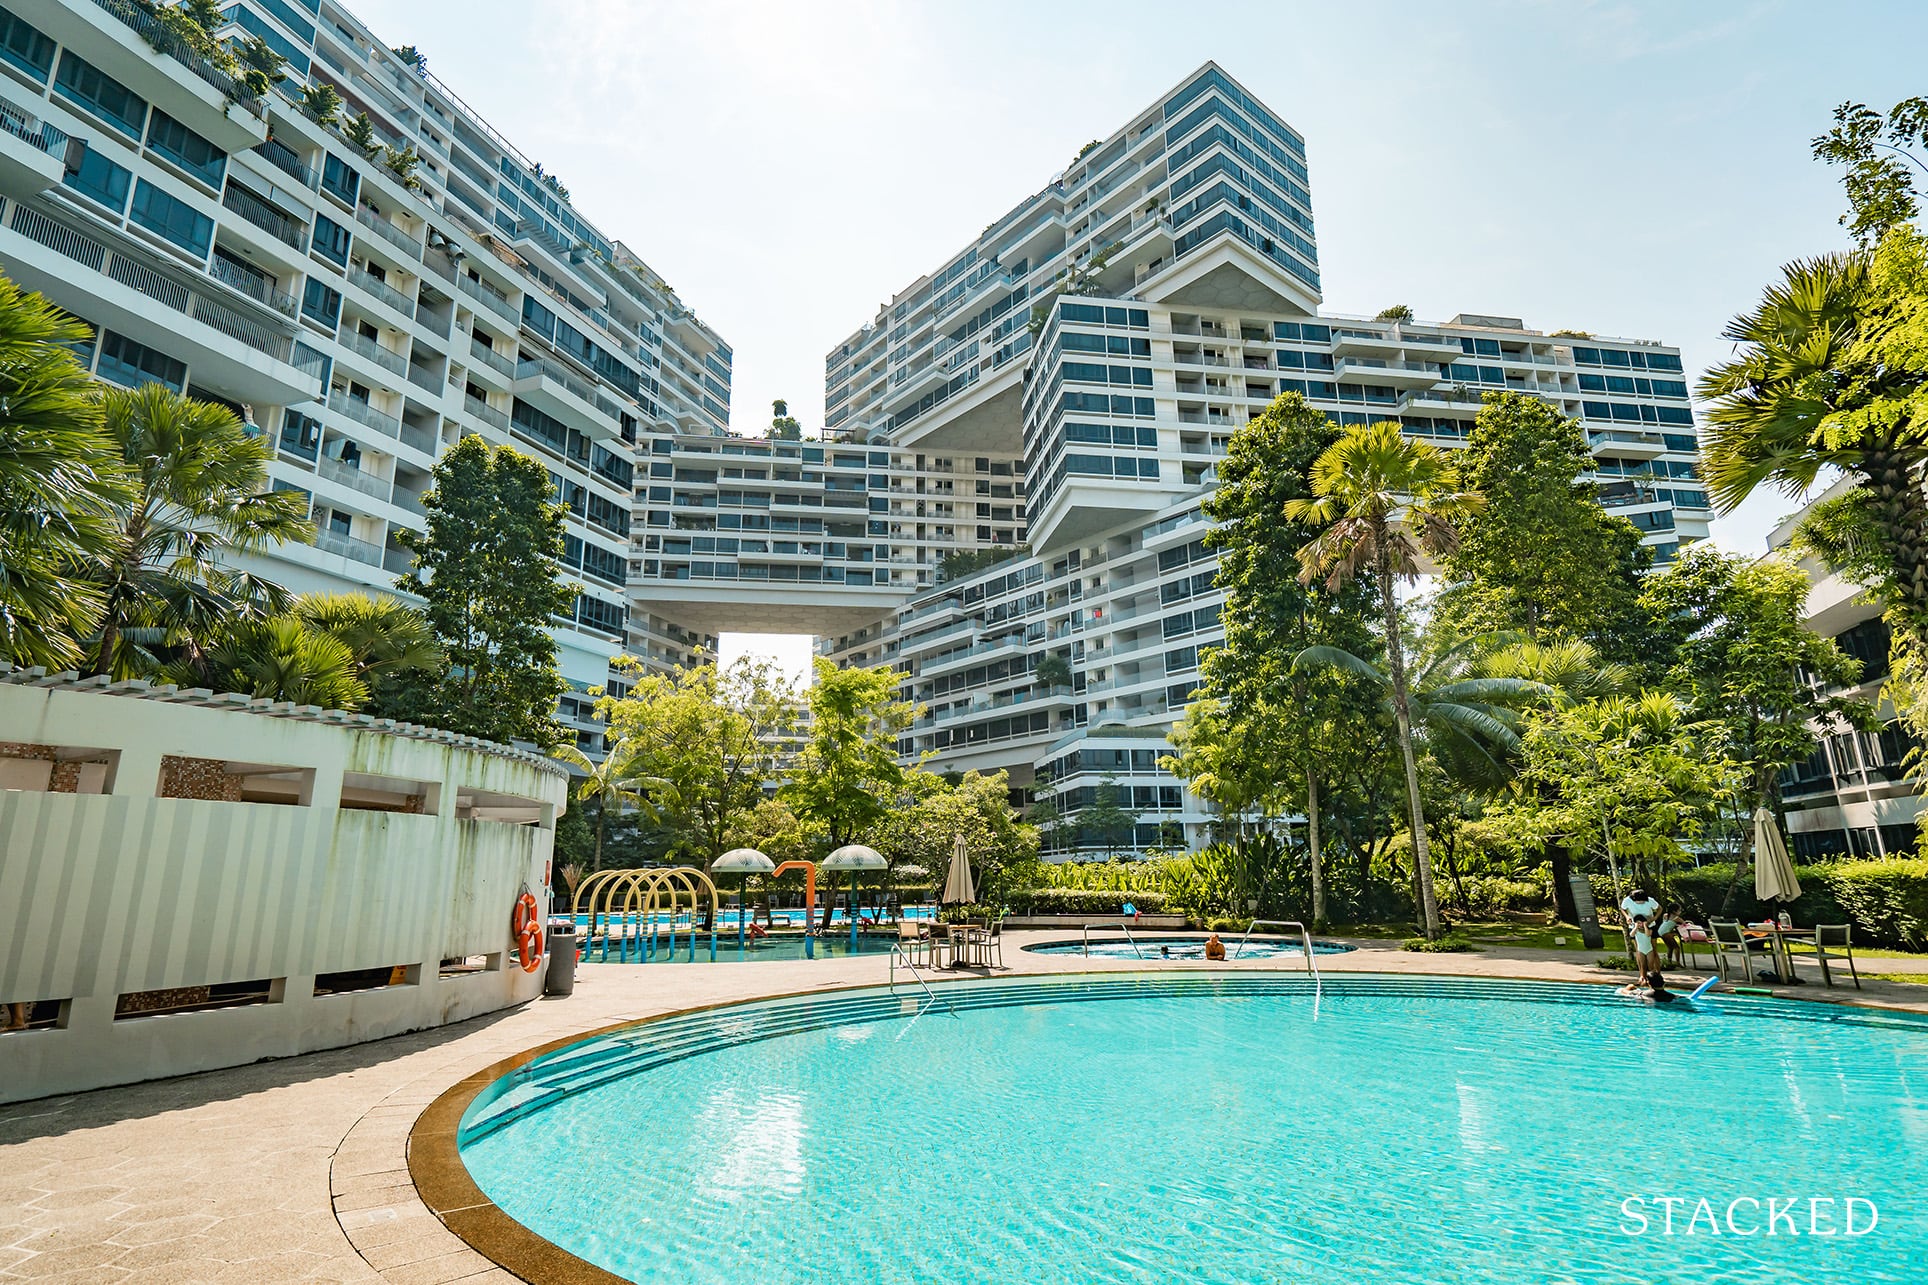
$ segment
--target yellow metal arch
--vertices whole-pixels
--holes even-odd
[[[656,952],[658,909],[669,912],[669,950],[674,953],[676,934],[676,916],[686,895],[691,913],[690,950],[694,957],[697,912],[706,893],[710,904],[711,953],[714,958],[715,928],[720,912],[720,895],[709,875],[695,867],[653,869],[603,870],[590,875],[577,889],[573,912],[589,915],[585,942],[600,942],[600,960],[606,960],[612,935],[618,939],[619,958],[627,959],[632,941],[645,959]]]

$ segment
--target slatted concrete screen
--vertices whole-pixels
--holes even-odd
[[[19,1099],[335,1046],[455,1020],[534,997],[541,978],[513,966],[443,978],[438,967],[444,959],[507,955],[512,905],[526,887],[547,905],[543,879],[567,780],[551,763],[478,743],[393,734],[314,711],[184,702],[63,685],[34,686],[0,680],[0,743],[9,763],[49,749],[61,760],[101,763],[83,776],[111,793],[56,793],[44,788],[0,789],[0,1004],[33,1005],[37,1028],[0,1034],[0,1100]],[[286,802],[158,798],[164,757],[211,760],[242,780],[245,797],[286,797]],[[121,997],[263,981],[276,983],[260,1002],[144,1016],[115,1012]],[[340,808],[344,774],[389,782],[401,797],[427,795],[426,814]],[[316,997],[316,975],[398,968],[394,984]],[[33,785],[43,773],[0,777]]]

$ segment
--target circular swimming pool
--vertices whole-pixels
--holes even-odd
[[[1045,942],[1023,947],[1027,952],[1046,955],[1071,955],[1111,959],[1156,959],[1165,958],[1203,960],[1207,936],[1146,936],[1140,935],[1129,941],[1110,936],[1088,942],[1078,939]],[[1257,959],[1286,957],[1303,958],[1304,950],[1301,941],[1277,937],[1253,938],[1242,943],[1235,937],[1223,938],[1228,958]],[[1318,955],[1346,953],[1354,948],[1348,945],[1314,939],[1313,954]]]
[[[483,1090],[462,1116],[460,1157],[489,1201],[539,1235],[627,1280],[745,1285],[817,1280],[1104,1282],[1830,1280],[1915,1283],[1928,1247],[1928,1182],[1916,1160],[1928,1138],[1928,1023],[1864,1010],[1746,998],[1658,1009],[1600,987],[1350,976],[1327,981],[1317,1014],[1304,976],[1163,974],[963,984],[942,988],[935,1008],[914,985],[708,1010],[588,1039],[547,1055]]]

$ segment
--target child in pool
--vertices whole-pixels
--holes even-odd
[[[1652,926],[1648,917],[1641,915],[1632,920],[1632,937],[1639,984],[1646,985],[1651,977],[1658,977],[1662,966],[1656,950]]]

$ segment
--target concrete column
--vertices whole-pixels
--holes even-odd
[[[110,793],[117,796],[152,798],[158,796],[163,750],[159,745],[138,745],[119,750],[112,771],[112,787]]]

